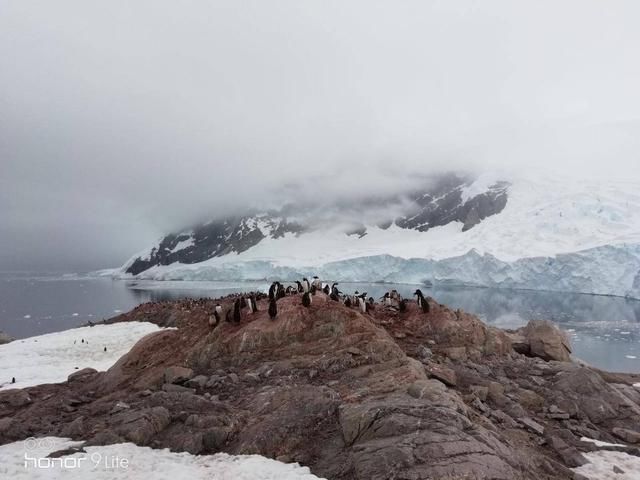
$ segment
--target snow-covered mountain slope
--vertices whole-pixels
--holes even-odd
[[[465,229],[462,221],[454,220],[422,230],[418,228],[404,228],[398,220],[389,226],[365,226],[365,235],[347,235],[341,226],[269,236],[240,253],[229,253],[192,264],[177,262],[167,265],[157,264],[137,273],[139,278],[163,279],[251,280],[275,278],[295,278],[315,272],[328,279],[359,281],[423,282],[568,291],[640,297],[640,182],[614,183],[538,177],[509,178],[509,183],[499,182],[495,176],[484,175],[473,182],[457,186],[458,205],[499,188],[508,199],[504,208]],[[121,269],[130,273],[135,258]]]

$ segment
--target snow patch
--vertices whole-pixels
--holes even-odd
[[[640,477],[640,457],[630,455],[626,453],[614,451],[598,451],[594,452],[583,453],[583,456],[590,462],[582,466],[572,469],[576,473],[580,474],[589,479],[596,480],[638,480]],[[623,473],[617,473],[613,471],[614,467],[618,467]]]
[[[107,370],[123,355],[129,351],[138,340],[150,333],[159,331],[161,328],[149,322],[122,322],[116,324],[77,328],[18,340],[0,346],[0,362],[2,375],[7,378],[0,378],[0,389],[21,388],[48,383],[58,383],[66,381],[68,376],[79,369],[90,367],[100,371]],[[9,383],[13,376],[16,380],[15,384]]]
[[[0,446],[0,477],[16,480],[31,480],[35,478],[64,478],[70,480],[145,480],[151,478],[158,480],[190,479],[195,480],[323,480],[310,473],[309,469],[298,464],[287,464],[256,455],[244,455],[234,456],[221,453],[213,455],[193,455],[183,452],[179,453],[171,452],[167,449],[153,449],[128,443],[100,446],[85,447],[86,453],[77,453],[57,459],[41,460],[51,468],[38,468],[33,466],[34,461],[29,459],[45,459],[50,452],[80,446],[83,443],[60,437],[45,437]],[[64,468],[64,464],[73,468]]]

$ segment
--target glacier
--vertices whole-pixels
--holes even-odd
[[[621,296],[640,299],[640,244],[624,244],[598,247],[576,252],[547,257],[524,258],[513,261],[505,261],[487,253],[481,254],[474,249],[463,255],[439,260],[420,258],[404,258],[388,255],[366,256],[316,265],[290,266],[266,260],[229,261],[212,264],[176,264],[154,267],[137,275],[138,279],[160,280],[221,281],[269,281],[277,279],[290,281],[314,274],[331,281],[403,283],[431,285],[449,285],[540,290]],[[121,273],[121,279],[130,277]]]

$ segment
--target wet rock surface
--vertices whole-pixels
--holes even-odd
[[[141,340],[107,372],[77,371],[66,383],[0,392],[0,443],[47,435],[68,436],[91,445],[130,441],[142,445],[195,453],[260,454],[277,460],[307,464],[316,475],[331,479],[578,479],[570,469],[585,462],[581,452],[593,450],[593,445],[579,440],[582,436],[625,445],[622,451],[639,456],[640,390],[632,386],[639,376],[607,373],[568,361],[548,360],[566,348],[553,330],[538,347],[521,354],[520,339],[531,344],[538,327],[514,336],[488,326],[469,313],[451,310],[429,298],[430,312],[425,314],[411,301],[402,314],[379,305],[366,315],[317,293],[310,308],[303,307],[298,296],[278,300],[278,317],[272,321],[267,314],[267,300],[259,300],[256,314],[243,309],[240,324],[222,322],[212,330],[207,320],[216,302],[190,300],[143,305],[111,321],[147,321],[178,328],[155,333]],[[233,297],[221,301],[224,310],[230,308]]]

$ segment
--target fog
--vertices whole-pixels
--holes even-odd
[[[348,198],[408,188],[421,176],[447,170],[521,172],[531,167],[572,176],[640,179],[640,64],[638,59],[640,4],[634,0],[602,2],[593,0],[517,2],[507,1],[187,1],[60,1],[0,0],[0,269],[84,270],[118,265],[165,233],[202,217],[215,217],[250,206],[271,206],[298,199]]]

